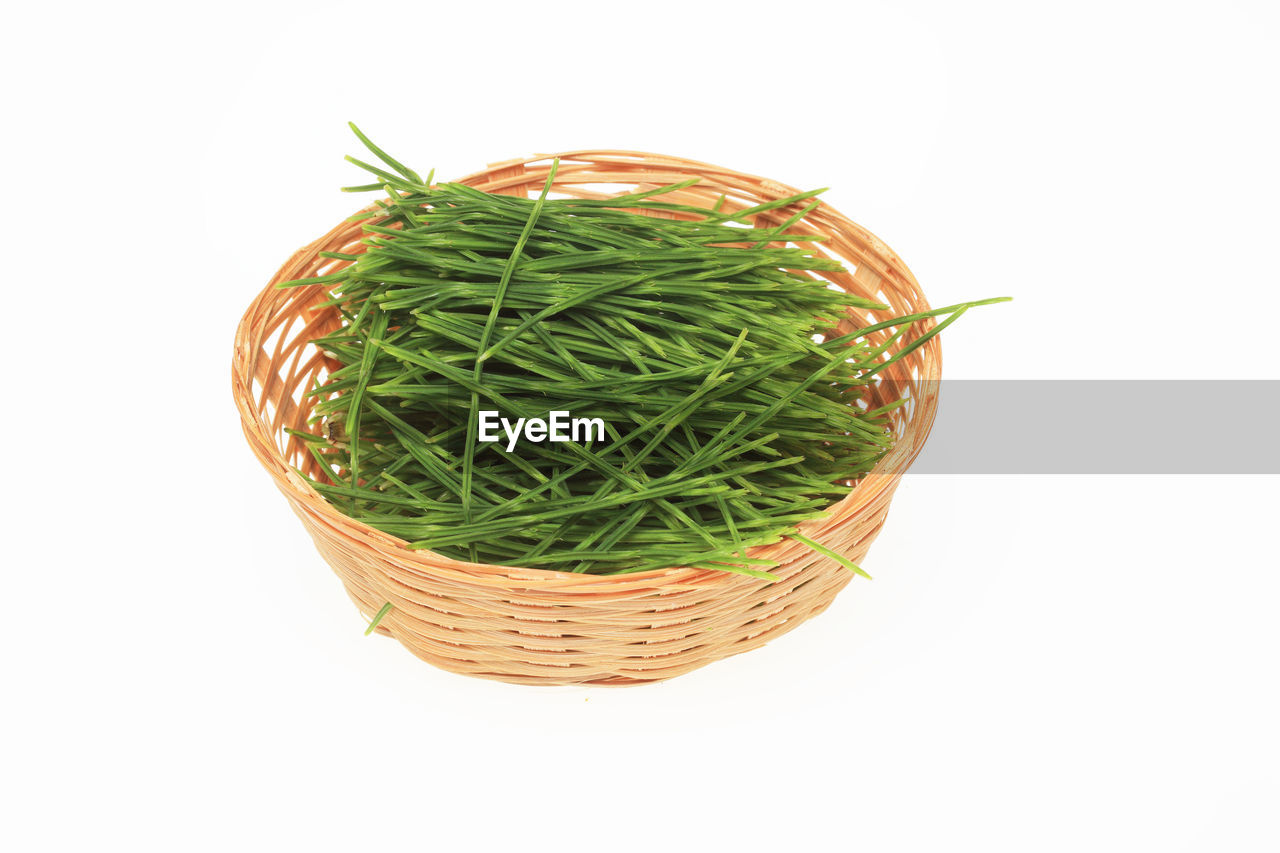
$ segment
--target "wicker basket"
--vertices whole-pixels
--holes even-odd
[[[349,518],[327,503],[294,468],[323,477],[301,443],[284,429],[307,430],[311,404],[303,393],[334,366],[310,341],[340,324],[336,311],[320,305],[330,294],[321,286],[276,290],[276,282],[331,272],[341,263],[317,257],[320,251],[360,252],[361,224],[346,222],[294,254],[253,302],[237,329],[233,367],[234,394],[247,440],[367,619],[388,602],[394,605],[377,626],[427,662],[454,672],[518,683],[625,685],[663,680],[762,645],[825,609],[854,574],[792,540],[754,550],[754,555],[780,561],[776,583],[710,570],[677,568],[617,576],[599,576],[466,563],[426,551],[408,549],[403,541]],[[885,403],[909,394],[912,403],[895,411],[895,446],[824,519],[803,525],[802,533],[860,563],[883,524],[898,479],[922,449],[934,417],[941,353],[936,337],[902,360],[874,386],[873,397]],[[561,154],[553,193],[594,198],[701,177],[701,183],[678,194],[692,203],[707,205],[726,194],[728,210],[794,194],[794,189],[768,180],[681,158],[622,151],[579,151]],[[901,260],[876,237],[824,204],[795,228],[829,236],[822,249],[843,261],[853,274],[829,276],[833,284],[892,306],[881,319],[929,308],[915,280]],[[461,181],[489,192],[536,196],[547,178],[551,156],[498,164]],[[795,211],[788,209],[760,216],[760,225],[777,224]],[[859,316],[843,332],[867,324]]]

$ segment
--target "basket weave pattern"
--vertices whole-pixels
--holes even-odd
[[[232,385],[246,438],[361,611],[370,619],[387,601],[394,605],[375,630],[398,639],[417,656],[446,670],[517,683],[625,685],[663,680],[759,646],[824,610],[853,576],[847,569],[791,540],[753,550],[752,555],[779,561],[777,583],[711,570],[674,568],[627,575],[601,576],[467,563],[422,550],[409,550],[402,540],[349,518],[321,497],[294,468],[321,479],[326,474],[285,427],[310,432],[311,399],[304,394],[336,366],[309,341],[341,324],[337,311],[320,305],[331,295],[323,285],[277,290],[277,282],[329,273],[344,263],[318,257],[321,251],[360,252],[361,223],[345,222],[294,254],[250,305],[236,333]],[[887,370],[870,394],[873,406],[909,396],[913,402],[893,412],[894,447],[825,518],[802,525],[801,533],[860,563],[883,524],[898,480],[922,448],[935,414],[942,355],[936,337]],[[699,178],[701,183],[674,194],[671,199],[706,206],[725,195],[725,209],[739,209],[798,192],[776,182],[681,158],[618,151],[580,151],[562,154],[552,193],[596,198]],[[874,236],[824,203],[793,229],[830,238],[817,249],[843,261],[851,274],[826,276],[849,292],[890,304],[890,311],[850,319],[842,333],[892,316],[929,309],[915,279],[899,258]],[[547,180],[551,156],[497,164],[461,182],[491,192],[535,197]],[[796,211],[790,208],[758,216],[757,226],[778,225]]]

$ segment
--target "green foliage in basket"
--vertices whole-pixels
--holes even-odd
[[[768,562],[748,557],[747,549],[791,536],[851,566],[845,559],[796,534],[797,524],[820,516],[892,446],[887,410],[865,405],[866,387],[888,367],[984,300],[901,317],[837,336],[836,322],[887,307],[831,287],[820,275],[841,271],[840,263],[810,249],[817,237],[789,231],[819,204],[813,191],[729,213],[667,200],[690,182],[604,200],[548,197],[556,165],[537,200],[491,194],[456,183],[431,184],[355,131],[384,165],[351,160],[377,177],[375,182],[348,190],[386,192],[365,229],[364,252],[326,256],[351,263],[336,273],[281,285],[326,284],[344,321],[340,330],[314,341],[342,365],[315,389],[317,434],[299,433],[329,476],[314,487],[350,516],[423,547],[458,559],[574,572],[621,573],[676,566],[707,567],[770,579]],[[479,440],[478,412],[492,409],[509,418],[547,419],[554,410],[605,423],[604,440],[524,442],[515,447]],[[752,227],[752,218],[771,210],[795,212],[777,227]],[[866,336],[891,330],[876,346]]]

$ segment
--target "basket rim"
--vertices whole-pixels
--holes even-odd
[[[252,392],[257,351],[253,344],[255,322],[278,283],[293,277],[284,273],[318,252],[319,248],[351,225],[345,219],[324,235],[293,252],[246,309],[236,329],[232,367],[232,389],[245,437],[256,456],[298,513],[307,513],[360,546],[374,550],[411,571],[429,576],[461,578],[470,584],[503,588],[513,585],[571,593],[598,591],[650,593],[657,587],[675,589],[761,582],[741,574],[704,568],[672,567],[625,574],[590,574],[458,560],[430,550],[408,548],[408,542],[340,512],[287,463],[274,440],[275,431],[259,416]],[[555,184],[572,183],[573,168],[566,169],[563,161],[586,160],[599,164],[670,166],[706,175],[747,180],[781,197],[800,193],[796,188],[775,180],[679,156],[620,149],[577,149],[498,161],[452,182],[474,186],[483,183],[487,192],[527,184],[546,175],[554,158],[562,161]],[[798,532],[820,542],[825,529],[845,517],[839,510],[846,504],[871,501],[876,494],[893,488],[921,451],[931,429],[938,403],[937,381],[941,376],[941,350],[938,336],[924,344],[932,358],[924,358],[918,382],[923,391],[915,397],[904,429],[895,436],[894,444],[846,495],[826,508],[827,516],[799,524]],[[853,229],[873,253],[890,262],[887,270],[920,295],[920,311],[930,307],[910,270],[885,242],[826,203],[817,211]],[[751,555],[786,562],[794,553],[810,549],[785,537],[781,542],[749,549]],[[520,169],[518,173],[503,178],[500,173]],[[369,204],[352,216],[376,208]],[[599,178],[581,183],[602,183]]]

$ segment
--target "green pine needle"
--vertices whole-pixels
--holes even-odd
[[[367,636],[373,633],[381,621],[393,607],[392,602],[386,602],[375,615],[367,627],[364,633]]]

